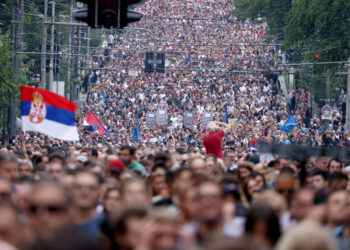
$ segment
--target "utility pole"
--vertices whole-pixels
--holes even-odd
[[[87,27],[87,55],[88,61],[87,66],[90,67],[90,36],[91,28],[89,27]]]
[[[346,124],[345,129],[346,131],[350,130],[350,57],[349,55],[348,62],[349,60],[347,67],[348,68],[347,75],[347,90],[346,107]]]
[[[54,91],[53,86],[53,70],[54,64],[53,66],[54,60],[54,36],[55,38],[54,29],[55,9],[55,2],[53,1],[51,2],[52,6],[52,10],[51,25],[51,34],[50,51],[50,57],[49,74],[49,89],[50,91]]]
[[[21,12],[20,19],[20,28],[19,45],[19,50],[17,51],[22,52],[23,52],[23,32],[24,16],[24,0],[21,0],[21,9],[20,14]],[[23,61],[21,56],[20,58],[19,63],[19,68],[21,68],[22,70],[23,65]]]
[[[14,52],[14,55],[12,59],[12,65],[15,71],[17,70],[17,62],[18,60],[16,52],[17,46],[17,22],[16,11],[18,7],[18,3],[16,7],[12,6],[11,23],[11,39],[14,43],[12,47],[12,51]],[[7,114],[8,121],[7,126],[8,124],[7,132],[8,130],[9,138],[12,138],[14,134],[14,113],[15,97],[11,95],[11,100],[8,105],[8,116]],[[16,76],[13,77],[16,78]]]
[[[48,0],[44,0],[44,14],[43,33],[43,41],[41,49],[41,88],[46,88],[46,59],[47,41],[47,14],[48,4]]]
[[[70,86],[71,70],[71,66],[72,60],[71,62],[72,46],[72,37],[73,27],[71,26],[69,26],[69,31],[68,48],[68,58],[67,56],[68,61],[68,65],[67,80],[66,84],[70,87],[70,88],[72,91],[72,87]],[[70,11],[70,21],[72,24],[73,20],[74,4],[74,0],[71,0]],[[72,95],[72,93],[70,93],[69,96],[66,96],[71,100],[73,100]]]
[[[330,78],[329,69],[327,69],[326,76],[326,104],[329,104],[330,98]]]
[[[326,74],[326,104],[329,105],[330,103],[330,76],[329,69],[327,69]],[[330,120],[326,119],[325,122],[325,131],[328,131],[329,129],[329,124]]]
[[[56,93],[58,93],[58,83],[60,79],[60,74],[59,67],[60,67],[59,63],[59,59],[60,53],[59,54],[60,48],[60,43],[61,25],[58,25],[58,30],[57,43],[56,48],[57,48],[56,60],[55,69],[56,67]],[[58,13],[57,21],[60,22],[60,13]]]
[[[80,54],[81,48],[81,37],[82,31],[81,27],[78,26],[77,28],[78,34],[78,52],[76,53]],[[81,57],[78,56],[77,59],[77,67],[78,79],[79,83],[80,83],[81,65]],[[78,87],[80,91],[80,85],[78,86],[75,86],[75,90],[76,92],[77,88]],[[79,97],[79,93],[77,93],[76,99],[80,98]]]

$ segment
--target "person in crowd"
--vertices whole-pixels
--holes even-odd
[[[206,150],[206,154],[213,154],[220,158],[223,158],[222,145],[222,140],[225,134],[226,134],[231,130],[231,126],[228,124],[221,122],[209,122],[207,126],[208,132],[208,134],[203,137],[203,146],[204,144]]]

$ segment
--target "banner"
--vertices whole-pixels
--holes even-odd
[[[164,126],[167,124],[168,114],[167,108],[163,107],[159,107],[157,110],[156,117],[157,124]]]
[[[156,112],[154,111],[147,111],[146,115],[146,119],[147,127],[149,128],[153,128],[156,124]]]
[[[196,117],[195,113],[196,114],[194,110],[187,110],[184,115],[184,125],[190,128],[192,128],[195,122]]]
[[[214,115],[214,113],[212,112],[205,111],[203,114],[202,119],[202,123],[204,127],[207,126],[208,123],[212,121],[213,121]]]

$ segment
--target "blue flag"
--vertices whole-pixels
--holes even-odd
[[[290,116],[285,124],[280,127],[281,130],[287,133],[291,133],[294,128],[294,127],[298,125],[298,123],[294,116],[292,116],[294,115]]]
[[[136,141],[137,143],[139,142],[140,134],[139,126],[139,122],[138,119],[136,125],[133,136],[132,137],[132,141]]]
[[[225,120],[224,121],[227,125],[229,122],[228,121],[228,117],[227,106],[225,106]],[[228,134],[226,134],[226,140],[228,138]]]

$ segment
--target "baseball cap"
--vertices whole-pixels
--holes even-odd
[[[118,159],[111,161],[109,165],[109,171],[116,172],[118,172],[119,173],[124,171],[124,163],[121,159]]]

